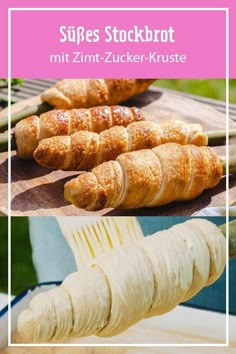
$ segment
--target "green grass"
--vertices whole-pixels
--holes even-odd
[[[165,80],[161,79],[156,81],[155,84],[157,86],[163,87],[177,91],[189,93],[195,95],[203,96],[224,101],[225,101],[225,79],[197,80],[171,79]],[[236,79],[232,80],[229,80],[230,96],[230,103],[236,103]]]
[[[12,294],[17,295],[28,287],[37,283],[37,279],[35,271],[33,266],[32,259],[32,251],[29,239],[28,218],[24,217],[12,217],[12,253],[11,257],[12,261],[12,272],[11,276],[12,282]],[[1,266],[0,271],[1,271],[0,278],[0,292],[7,292],[7,218],[2,216],[0,220],[1,224],[1,231],[0,240],[1,244],[0,253]]]

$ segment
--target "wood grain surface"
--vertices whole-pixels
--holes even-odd
[[[12,199],[11,203],[12,215],[139,215],[191,215],[199,211],[204,207],[219,206],[225,206],[225,178],[223,178],[219,185],[213,189],[206,191],[200,196],[192,201],[173,203],[162,207],[154,208],[145,208],[124,210],[114,209],[107,209],[97,212],[89,212],[79,209],[67,203],[63,197],[63,187],[65,182],[71,178],[76,176],[79,172],[52,171],[38,165],[33,161],[26,161],[20,160],[14,151],[11,158],[11,164],[12,182],[11,187]],[[186,122],[202,123],[204,130],[211,130],[224,129],[226,119],[224,114],[211,106],[188,98],[180,94],[175,94],[151,87],[151,89],[140,95],[134,97],[125,103],[126,105],[140,107],[149,120],[160,122],[169,119],[180,119]],[[7,153],[0,153],[0,214],[7,214],[7,163],[8,165]],[[27,105],[30,105],[41,102],[39,96],[17,103],[12,106],[12,111],[17,111],[23,108]],[[230,181],[230,203],[235,205],[236,199],[236,180],[232,175]],[[225,147],[217,147],[216,150],[220,155],[225,155]],[[230,128],[236,128],[236,122],[230,119]],[[7,112],[3,111],[0,114],[0,119]]]

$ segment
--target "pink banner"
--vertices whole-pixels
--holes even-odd
[[[227,33],[226,28],[231,25],[227,21],[227,11],[222,7],[227,1],[213,1],[216,8],[200,9],[201,1],[198,1],[198,9],[163,9],[165,4],[170,7],[177,1],[170,1],[159,4],[155,0],[155,8],[159,5],[162,9],[142,10],[129,9],[89,10],[47,10],[49,6],[55,7],[55,2],[48,4],[46,10],[41,10],[45,3],[41,1],[37,10],[21,9],[12,9],[9,14],[11,22],[11,77],[43,78],[76,77],[105,77],[174,78],[222,78],[226,76],[226,50]],[[5,58],[1,58],[0,77],[7,75]],[[236,77],[235,63],[231,61],[230,76]],[[58,1],[56,6],[63,7],[69,6],[69,2]],[[11,6],[19,7],[19,2],[11,1]],[[179,3],[183,7],[190,2],[183,1]],[[233,58],[235,53],[232,48],[230,54]],[[32,5],[25,1],[23,6]],[[154,5],[149,2],[146,7]],[[80,7],[77,0],[76,7]],[[119,2],[119,9],[123,4]],[[142,1],[142,8],[146,5]],[[75,4],[71,2],[70,8]],[[135,6],[140,7],[140,2]]]

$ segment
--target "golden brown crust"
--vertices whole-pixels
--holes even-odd
[[[106,106],[102,106],[100,107],[95,107],[88,109],[89,115],[90,113],[91,131],[98,133],[113,126],[112,121],[112,116],[110,107]]]
[[[145,116],[139,108],[134,107],[128,108],[130,107],[121,106],[116,105],[116,106],[110,106],[112,119],[112,125],[109,127],[114,126],[127,126],[131,123],[145,120]]]
[[[96,165],[97,154],[99,150],[99,135],[95,133],[89,132],[78,132],[82,134],[75,134],[75,135],[72,139],[70,136],[71,146],[71,160],[74,161],[74,170],[86,171],[87,170],[91,168],[95,165]],[[84,133],[89,133],[89,138],[88,140],[88,136]],[[71,169],[69,165],[67,169]],[[81,148],[82,145],[82,150]]]
[[[137,108],[132,108],[116,106],[103,106],[99,107],[95,107],[90,109],[54,110],[42,114],[39,118],[35,116],[27,118],[19,123],[16,128],[17,142],[18,149],[20,153],[19,157],[29,159],[33,157],[33,153],[38,144],[41,140],[55,136],[66,135],[71,135],[74,133],[82,130],[91,131],[98,133],[113,126],[127,126],[129,123],[137,121],[144,120],[145,118],[142,112]]]
[[[151,150],[142,150],[123,154],[118,157],[116,161],[105,162],[92,170],[92,173],[86,173],[66,183],[65,190],[65,197],[68,201],[73,202],[72,198],[68,199],[67,196],[73,194],[76,199],[76,205],[84,208],[88,210],[98,210],[105,207],[135,208],[145,206],[149,207],[163,205],[176,200],[188,200],[193,198],[200,194],[204,189],[211,188],[219,182],[222,175],[222,168],[221,163],[214,150],[208,147],[184,146],[174,143],[168,143],[157,147]],[[81,195],[89,192],[88,204],[83,198],[83,203],[80,203]],[[91,175],[96,181],[96,186],[89,190]]]
[[[69,114],[70,114],[69,129],[69,135],[73,135],[72,134],[81,130],[90,131],[92,131],[92,127],[90,110],[81,108],[82,109],[74,109],[68,110]],[[50,113],[49,111],[48,114]]]
[[[75,108],[87,108],[95,106],[108,105],[112,105],[117,104],[126,100],[133,95],[140,93],[147,89],[155,80],[151,79],[75,79],[64,79],[56,83],[54,87],[48,89],[42,94],[41,99],[56,108],[68,109]]]
[[[110,161],[105,164],[107,165],[102,164],[93,169],[92,172],[96,177],[98,184],[99,188],[99,192],[97,196],[96,205],[96,209],[94,210],[99,210],[103,208],[110,207],[114,207],[118,206],[124,190],[123,175],[121,167],[119,163],[115,161]]]
[[[172,141],[179,144],[184,145],[191,142],[188,141],[188,130],[187,125],[183,121],[175,120],[170,120],[165,122],[161,125],[162,127],[162,141],[161,139],[162,144]]]
[[[206,134],[202,132],[202,126],[199,124],[190,124],[188,128],[188,137],[187,144],[192,144],[198,146],[204,146],[208,145],[208,138]]]
[[[155,156],[152,150],[141,150],[136,153],[128,153],[120,155],[117,159],[123,171],[124,177],[124,192],[121,201],[120,208],[137,208],[145,205],[153,196],[160,187],[162,178],[161,166],[159,160]]]
[[[122,194],[123,187],[122,178],[122,172],[119,164],[115,161],[110,161],[105,164],[102,168],[102,174],[101,171],[101,165],[97,166],[92,172],[81,174],[79,179],[73,179],[65,184],[64,191],[64,195],[65,199],[80,208],[84,208],[87,210],[99,210],[107,207],[111,205],[115,207],[119,203],[120,197]]]
[[[210,167],[210,169],[208,177],[207,186],[206,188],[212,188],[218,184],[221,178],[223,173],[223,169],[222,164],[220,159],[217,155],[214,150],[209,147],[204,147],[204,150],[207,152],[208,156],[208,163]]]
[[[165,142],[178,142],[187,143],[189,134],[192,130],[185,123],[177,121],[170,121],[173,125],[173,134],[171,130],[171,124],[167,122],[163,125],[148,121],[132,122],[126,129],[122,126],[116,126],[103,131],[99,135],[94,133],[81,131],[71,135],[71,138],[66,141],[71,145],[71,149],[66,150],[69,156],[64,155],[64,159],[71,162],[66,164],[62,159],[60,165],[55,166],[55,162],[60,160],[57,159],[56,146],[58,139],[58,149],[61,149],[61,138],[52,138],[51,145],[47,142],[45,145],[46,152],[38,154],[37,150],[43,151],[44,145],[44,141],[40,142],[39,146],[36,150],[34,157],[39,164],[51,168],[74,170],[89,170],[100,163],[111,160],[115,160],[122,153],[144,149],[153,148]],[[177,127],[181,127],[181,134],[176,133]],[[56,154],[56,161],[54,161],[53,156],[54,151]],[[192,138],[196,135],[192,133]],[[52,166],[48,163],[52,161]],[[168,125],[168,131],[165,130]],[[201,135],[205,136],[202,132]]]
[[[90,149],[89,144],[91,140],[93,140],[94,134],[96,137],[96,134],[91,132],[80,131],[82,132],[76,133],[72,136],[69,137],[70,150],[69,152],[71,156],[70,163],[70,164],[67,169],[76,170],[81,170],[81,171],[85,170],[84,164],[85,164],[86,157],[87,155],[87,160],[89,164],[90,158]],[[43,140],[39,145],[43,145]],[[58,169],[63,169],[61,164],[60,168]],[[35,160],[40,163],[38,159]],[[57,138],[56,136],[55,139]]]
[[[167,143],[157,147],[152,150],[160,162],[161,166],[162,174],[162,182],[160,188],[157,192],[152,198],[148,206],[156,206],[166,204],[179,199],[181,195],[183,195],[186,188],[190,180],[191,173],[190,166],[190,159],[188,146],[183,146],[176,143]]]
[[[65,184],[64,191],[64,195],[65,199],[73,204],[79,208],[84,208],[87,210],[96,210],[96,205],[98,190],[98,183],[96,178],[93,173],[87,172],[89,173],[84,173],[79,176],[81,177],[77,179],[73,179]]]
[[[160,143],[167,143],[171,141],[182,145],[191,144],[198,146],[202,146],[207,145],[208,141],[207,135],[202,131],[202,126],[199,124],[187,124],[183,121],[177,120],[169,120],[161,124],[162,130],[162,142]]]
[[[96,165],[97,165],[103,162],[111,160],[114,160],[121,154],[129,151],[129,141],[127,129],[123,127],[116,126],[104,131],[103,132],[99,134],[100,142],[100,146],[99,153],[97,157]]]
[[[108,90],[109,93],[108,104],[111,105],[121,102],[122,102],[135,95],[143,92],[156,80],[152,79],[108,79],[107,78],[106,83]]]
[[[38,144],[39,140],[39,118],[36,116],[31,116],[17,123],[15,129],[15,134],[17,149],[17,153],[20,158],[27,159],[32,159],[32,153],[36,148]]]
[[[133,108],[118,106],[101,106],[87,109],[53,110],[40,115],[40,140],[54,136],[65,135],[71,135],[78,131],[84,130],[99,133],[113,126],[126,126],[133,122],[145,120],[145,117],[139,108],[131,107]]]
[[[178,200],[189,200],[194,198],[202,193],[204,189],[206,189],[209,174],[210,174],[211,167],[208,162],[208,159],[204,150],[197,147],[193,145],[189,145],[188,148],[190,156],[190,178],[189,183],[186,188],[183,194]]]
[[[149,149],[154,147],[157,146],[162,143],[163,136],[162,135],[162,130],[161,125],[158,124],[153,122],[147,121],[142,121],[144,122],[132,123],[127,127],[127,131],[129,135],[129,151],[134,151],[144,149]]]
[[[40,127],[39,134],[39,140],[41,140],[55,136],[64,135],[70,135],[69,131],[70,111],[64,110],[54,110],[47,112],[40,115],[39,120]]]
[[[42,140],[42,145],[40,141],[37,148],[33,154],[35,160],[40,162],[41,165],[46,167],[50,166],[50,168],[55,169],[67,169],[68,162],[68,158],[70,155],[70,137],[66,136],[60,136],[58,137],[54,137]]]

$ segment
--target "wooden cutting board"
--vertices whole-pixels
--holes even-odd
[[[38,165],[33,161],[21,161],[13,151],[11,159],[12,173],[12,183],[11,187],[12,197],[12,215],[133,215],[137,216],[146,215],[191,215],[199,211],[204,207],[225,205],[225,178],[223,178],[219,185],[213,189],[206,191],[199,197],[191,201],[179,203],[172,203],[163,207],[153,208],[144,208],[127,210],[107,209],[97,212],[88,212],[84,210],[78,209],[66,202],[63,197],[63,187],[65,182],[71,178],[76,176],[77,172],[52,171]],[[140,95],[138,95],[126,102],[126,105],[140,107],[149,120],[160,122],[169,119],[179,119],[189,122],[200,123],[205,130],[225,129],[225,115],[208,105],[185,97],[180,94],[175,94],[163,91],[152,87],[151,89]],[[0,153],[0,213],[7,214],[7,153]],[[26,106],[41,102],[39,96],[35,96],[25,101],[20,102],[12,106],[12,111],[18,111]],[[230,203],[234,204],[236,200],[236,178],[230,178]],[[225,147],[215,148],[219,154],[225,155]],[[230,127],[236,128],[236,122],[230,119]],[[2,111],[0,115],[0,120],[2,115],[7,112]]]

